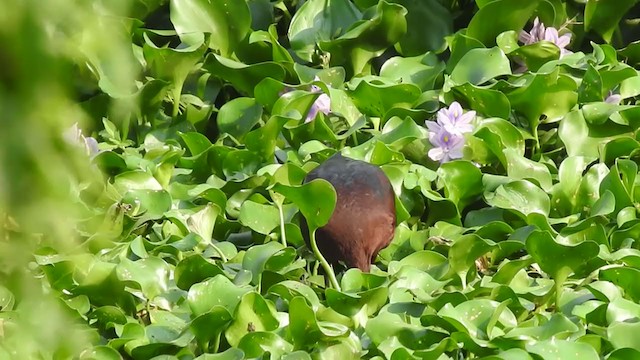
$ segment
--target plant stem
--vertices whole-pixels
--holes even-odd
[[[284,216],[283,211],[283,207],[281,203],[277,201],[275,203],[278,208],[280,219],[281,240],[282,243],[284,247],[288,247],[287,242],[285,230]]]
[[[337,291],[341,291],[341,289],[334,272],[332,268],[328,263],[324,257],[320,252],[317,246],[315,234],[316,229],[309,229],[310,233],[311,244],[312,250],[314,254],[320,263],[327,274],[329,278],[331,284]]]

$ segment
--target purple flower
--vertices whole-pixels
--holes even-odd
[[[444,108],[438,111],[437,117],[437,121],[426,121],[425,124],[429,130],[429,141],[435,147],[429,150],[428,155],[431,159],[443,163],[453,159],[463,158],[462,150],[464,146],[464,134],[472,131],[473,127],[472,122],[476,115],[475,111],[468,111],[466,114],[458,102],[453,102],[448,108]]]
[[[465,114],[461,106],[458,102],[454,101],[448,108],[444,108],[438,111],[437,116],[437,120],[440,125],[445,127],[448,132],[459,135],[473,131],[473,126],[470,122],[475,118],[476,112],[474,111],[468,111]]]
[[[613,93],[613,91],[609,91],[608,95],[605,99],[604,101],[607,103],[616,105],[620,104],[620,103],[622,99],[621,95]]]
[[[330,97],[327,94],[323,93],[318,96],[318,97],[311,107],[304,122],[307,123],[313,121],[318,113],[318,112],[322,112],[326,115],[328,115],[330,111],[331,103]],[[315,85],[311,85],[311,92],[318,93],[322,92],[321,88]],[[318,81],[320,80],[317,77],[313,80]]]
[[[565,47],[570,43],[572,35],[570,32],[560,36],[557,29],[553,27],[545,27],[545,25],[539,21],[539,17],[535,17],[533,28],[528,32],[522,30],[519,35],[519,39],[523,44],[528,45],[544,40],[554,43],[561,51],[560,56],[561,57],[572,52]]]
[[[100,149],[99,151],[97,140],[92,137],[85,137],[82,133],[81,129],[78,128],[78,123],[74,123],[71,127],[66,130],[63,135],[64,138],[69,144],[78,146],[83,145],[87,154],[88,155],[93,156],[99,153]]]
[[[321,112],[327,115],[329,114],[331,105],[331,99],[327,94],[323,93],[321,88],[315,85],[311,85],[310,90],[313,93],[321,93],[314,102],[311,106],[309,110],[305,119],[305,123],[308,123],[314,120],[318,113]],[[295,89],[289,87],[285,87],[278,95],[281,96]],[[320,81],[317,76],[313,81]]]
[[[442,163],[455,159],[462,158],[462,150],[464,146],[464,137],[460,134],[451,133],[445,129],[445,127],[431,121],[426,123],[429,129],[429,140],[434,147],[428,151],[428,155],[432,160],[441,162]]]

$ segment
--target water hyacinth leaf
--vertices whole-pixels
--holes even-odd
[[[550,191],[552,184],[552,179],[548,168],[542,164],[528,159],[523,156],[517,154],[517,152],[511,148],[508,148],[503,150],[506,159],[507,169],[507,173],[510,178],[535,180],[542,189],[546,191]]]
[[[446,197],[455,203],[461,211],[469,204],[477,199],[482,193],[482,174],[479,169],[469,162],[465,161],[452,161],[441,165],[437,172],[438,175],[444,184]]]
[[[571,246],[564,245],[555,241],[548,231],[538,231],[531,232],[526,241],[526,247],[528,252],[538,264],[542,270],[549,274],[556,280],[562,281],[573,271],[577,269],[589,260],[597,256],[599,251],[598,243],[591,241],[587,241]]]
[[[557,313],[552,315],[548,321],[538,326],[515,328],[508,332],[507,336],[521,339],[525,338],[527,339],[543,341],[548,340],[556,336],[566,336],[577,332],[580,329],[569,319],[565,315],[560,313]]]
[[[187,297],[187,302],[192,312],[196,317],[212,310],[214,306],[221,306],[231,313],[234,313],[237,306],[244,294],[252,290],[250,286],[235,286],[228,278],[223,275],[217,275],[212,278],[200,283],[195,284],[189,289]]]
[[[321,179],[316,179],[298,187],[287,186],[282,184],[277,184],[273,185],[272,189],[277,192],[282,194],[289,200],[299,207],[302,214],[307,219],[310,229],[316,229],[327,224],[334,210],[337,196],[334,188],[328,181]]]
[[[91,349],[86,350],[80,355],[79,360],[121,360],[122,356],[114,349],[108,346],[100,345],[101,346],[96,346]]]
[[[213,75],[218,77],[230,83],[243,94],[249,96],[253,96],[255,87],[263,80],[268,77],[280,82],[284,80],[285,74],[285,69],[279,64],[275,62],[264,62],[253,64],[246,64],[220,56],[216,54],[208,54],[204,61],[203,68]]]
[[[168,264],[160,258],[151,257],[134,261],[126,259],[122,259],[120,264],[115,268],[119,279],[136,283],[139,287],[146,298],[150,300],[168,290],[169,273],[170,271]]]
[[[225,332],[225,336],[228,342],[233,346],[237,346],[245,335],[251,332],[255,332],[272,331],[278,328],[279,322],[275,316],[275,312],[261,295],[255,292],[249,292],[244,295],[241,300],[236,309],[233,320],[229,327]]]
[[[286,341],[277,334],[273,332],[252,332],[242,337],[237,347],[243,352],[244,352],[245,358],[260,358],[264,353],[268,352],[275,358],[281,358],[284,354],[291,353],[294,349],[293,345]]]
[[[424,135],[424,129],[418,126],[412,118],[408,117],[401,119],[397,117],[393,117],[386,122],[382,130],[382,133],[378,139],[381,142],[388,145],[390,149],[400,151],[407,145],[416,139],[422,138]]]
[[[267,204],[261,204],[251,201],[245,201],[240,208],[239,221],[244,225],[261,234],[267,235],[280,224],[280,218],[278,210],[275,206]]]
[[[503,149],[509,149],[519,156],[524,156],[525,142],[522,134],[519,129],[509,122],[500,118],[487,118],[489,119],[484,119],[479,123],[475,132],[474,136],[482,139],[486,142],[493,153],[499,158],[503,165],[507,164]]]
[[[470,50],[478,48],[485,48],[485,45],[477,39],[468,36],[463,32],[458,32],[453,35],[445,38],[449,47],[451,51],[451,55],[446,65],[446,69],[447,73],[451,73],[455,67],[462,57],[466,55]]]
[[[416,56],[431,50],[438,50],[442,48],[445,42],[444,38],[453,33],[453,22],[452,15],[449,10],[442,4],[435,0],[417,1],[419,0],[393,0],[389,2],[400,4],[407,9],[406,19],[407,25],[407,29],[411,29],[397,42],[396,47],[399,52],[405,57]]]
[[[402,343],[412,347],[418,347],[423,341],[427,344],[434,344],[442,340],[443,334],[434,331],[430,331],[418,325],[407,323],[400,314],[389,312],[389,307],[387,307],[376,316],[368,321],[365,329],[366,333],[374,344],[378,347],[390,338],[402,339]]]
[[[245,138],[245,142],[248,149],[262,155],[264,160],[272,159],[274,154],[278,138],[282,128],[290,119],[285,117],[277,116],[272,116],[264,125],[248,133]]]
[[[437,314],[445,320],[452,319],[462,325],[466,331],[472,338],[482,340],[488,340],[494,336],[491,326],[492,318],[497,315],[496,319],[502,327],[512,328],[517,324],[515,317],[508,308],[502,308],[498,302],[486,299],[477,299],[467,301],[454,307],[450,305],[445,305]]]
[[[230,348],[222,352],[214,354],[208,353],[203,354],[194,359],[196,360],[241,360],[245,358],[245,353],[241,350],[237,348]]]
[[[327,300],[327,304],[335,311],[346,316],[354,316],[363,310],[366,315],[372,315],[376,312],[386,303],[388,296],[388,288],[380,286],[369,290],[356,292],[342,292],[331,289],[326,289],[325,294]]]
[[[393,107],[409,107],[420,97],[421,93],[419,86],[411,84],[397,84],[386,79],[373,76],[366,76],[368,77],[354,78],[348,85],[349,90],[348,93],[359,110],[368,115],[381,117]]]
[[[243,259],[243,268],[252,272],[252,284],[258,284],[266,263],[270,258],[283,249],[283,245],[278,242],[270,242],[262,245],[255,245],[248,249]]]
[[[320,307],[320,301],[317,295],[311,287],[296,281],[286,280],[269,287],[268,293],[276,294],[282,299],[290,302],[294,297],[299,296],[304,298],[314,311],[318,311]]]
[[[449,260],[451,268],[458,273],[463,280],[463,285],[465,280],[466,274],[470,268],[474,267],[476,259],[493,250],[496,246],[494,242],[483,239],[474,234],[467,234],[469,235],[464,235],[454,241],[449,251]]]
[[[640,301],[640,291],[635,280],[640,272],[640,270],[628,267],[614,267],[600,270],[599,275],[600,280],[608,281],[622,288],[627,297],[636,302]]]
[[[627,78],[620,83],[620,96],[624,99],[640,95],[640,77],[639,75]]]
[[[229,101],[220,108],[217,119],[217,122],[220,132],[230,134],[240,140],[261,120],[262,112],[262,106],[259,105],[254,98],[247,98],[241,97]]]
[[[490,49],[473,49],[468,51],[458,62],[452,72],[450,78],[453,83],[457,85],[468,83],[475,85],[480,85],[496,77],[503,75],[511,75],[511,69],[509,60],[501,49],[495,47]]]
[[[304,3],[296,13],[292,19],[288,31],[288,38],[290,39],[291,47],[300,58],[307,61],[312,61],[315,49],[317,45],[320,41],[327,41],[339,36],[352,26],[352,24],[361,19],[361,13],[350,1],[346,0],[333,1],[323,0],[311,0]]]
[[[159,191],[163,189],[159,182],[150,174],[148,172],[140,171],[129,171],[117,175],[114,179],[114,186],[120,193],[124,193],[129,190],[155,190]]]
[[[363,19],[357,22],[345,33],[333,40],[318,42],[322,50],[330,53],[333,59],[339,61],[350,60],[350,68],[353,74],[359,74],[364,71],[370,59],[383,53],[387,48],[392,46],[396,43],[406,34],[407,28],[406,19],[407,9],[400,5],[383,1],[377,3],[375,15],[369,19]]]
[[[543,40],[532,44],[520,46],[509,54],[523,60],[526,65],[527,70],[534,72],[539,70],[543,65],[549,62],[560,58],[560,49],[552,42]]]
[[[571,78],[566,75],[560,73],[558,68],[549,74],[542,74],[530,75],[534,77],[527,85],[516,89],[506,94],[512,104],[512,109],[522,113],[528,120],[532,130],[537,127],[541,116],[545,115],[548,121],[554,121],[563,117],[574,107],[577,102],[577,85]]]
[[[596,68],[591,65],[589,65],[584,75],[581,83],[578,89],[578,101],[581,103],[593,102],[597,102],[602,101],[603,89],[602,78]]]
[[[204,135],[197,132],[190,132],[188,133],[181,133],[180,136],[186,145],[191,155],[195,156],[200,154],[204,152],[209,149],[212,145],[209,139]]]
[[[187,218],[186,223],[190,231],[200,236],[206,243],[210,243],[212,239],[212,235],[216,220],[221,210],[215,205],[210,203],[204,206],[195,208],[193,213]]]
[[[596,351],[593,347],[587,344],[573,341],[552,339],[544,341],[529,343],[525,345],[527,351],[535,354],[539,356],[543,359],[558,359],[558,358],[570,360],[594,360],[599,359],[598,353]]]
[[[634,185],[638,169],[638,165],[633,161],[626,159],[618,159],[609,173],[603,178],[599,189],[601,193],[608,189],[615,196],[615,209],[614,214],[616,214],[625,207],[633,206],[634,194]]]
[[[526,215],[533,213],[538,213],[547,216],[550,211],[550,201],[548,195],[541,189],[529,181],[523,180],[517,180],[500,186],[492,193],[485,193],[485,199],[489,205],[498,207],[504,209],[509,209],[516,210]]]
[[[417,85],[423,91],[432,90],[435,82],[444,70],[444,63],[439,60],[433,53],[425,53],[427,54],[411,57],[393,57],[385,62],[380,69],[380,76],[386,78],[397,81],[399,80],[405,83],[409,83]]]
[[[604,102],[596,102],[598,103],[585,104],[582,109],[582,111],[586,121],[590,124],[597,125],[601,125],[607,122],[610,118],[614,114],[621,110],[628,109],[628,107],[615,104],[611,104]]]
[[[453,92],[463,99],[469,104],[469,107],[486,116],[502,118],[508,118],[511,111],[511,106],[508,99],[504,93],[487,87],[476,86],[470,83],[466,83],[458,86],[452,87]]]
[[[610,163],[615,162],[616,159],[623,157],[628,157],[632,156],[637,153],[640,148],[640,142],[629,136],[621,136],[623,137],[616,138],[606,143],[605,144],[602,151],[602,158],[605,163]]]
[[[345,336],[349,331],[347,327],[336,324],[331,324],[334,326],[324,326],[317,320],[316,315],[311,308],[306,302],[303,297],[294,297],[289,304],[289,312],[290,316],[289,325],[289,332],[294,341],[296,347],[307,345],[316,344],[319,340],[337,338]]]
[[[485,360],[534,360],[529,353],[522,349],[517,348],[513,348],[508,350],[500,352],[501,353],[482,358]]]
[[[194,284],[196,284],[216,275],[225,275],[224,271],[218,265],[199,254],[194,254],[180,261],[176,266],[174,272],[174,277],[176,281],[176,284],[180,289],[187,290]]]
[[[538,6],[540,0],[529,1],[525,4],[517,0],[497,0],[486,4],[474,15],[469,24],[467,31],[467,36],[477,39],[486,46],[490,46],[494,44],[497,36],[502,33],[509,30],[520,31],[531,17],[533,13]]]
[[[607,329],[607,337],[615,349],[632,349],[636,351],[634,355],[628,358],[638,358],[640,349],[640,342],[636,336],[632,336],[637,332],[640,325],[638,322],[634,323],[620,322],[610,325]]]
[[[202,39],[191,46],[184,49],[161,48],[152,43],[145,33],[145,43],[143,49],[145,58],[148,63],[154,77],[159,79],[173,82],[175,86],[181,87],[186,78],[196,64],[201,60],[204,53],[207,47],[202,46]]]
[[[607,43],[611,42],[613,34],[620,21],[626,12],[636,4],[638,0],[602,1],[589,0],[586,4],[584,15],[585,23],[585,30],[588,31],[592,29],[596,31]]]
[[[208,45],[211,49],[218,50],[224,57],[232,54],[237,46],[250,30],[251,18],[248,5],[245,1],[221,0],[206,1],[202,0],[173,0],[169,3],[171,7],[170,14],[172,23],[182,41],[188,44],[192,44],[203,40],[202,33],[210,34]]]
[[[248,150],[243,149],[241,150],[231,150],[225,157],[222,165],[223,169],[222,169],[227,181],[241,182],[255,175],[259,169],[261,164],[261,160],[258,154],[255,153]]]
[[[576,156],[599,157],[599,149],[601,145],[621,135],[630,133],[628,127],[610,123],[601,125],[596,125],[590,124],[586,121],[582,111],[576,110],[567,114],[559,126],[558,135],[565,145],[569,156]]]
[[[2,286],[0,286],[0,310],[5,311],[9,311],[13,310],[13,307],[15,303],[15,298],[11,291],[9,291],[6,287]]]

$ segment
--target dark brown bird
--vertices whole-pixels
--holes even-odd
[[[328,223],[316,231],[316,239],[319,250],[329,263],[336,265],[341,261],[349,268],[356,267],[365,272],[370,270],[370,265],[375,259],[379,251],[388,245],[393,237],[396,224],[396,217],[394,193],[390,181],[382,170],[378,167],[365,162],[344,157],[338,152],[309,173],[305,179],[305,183],[318,178],[326,180],[333,185],[337,194],[337,200],[335,209]],[[308,228],[304,217],[301,224],[306,243],[309,245]]]

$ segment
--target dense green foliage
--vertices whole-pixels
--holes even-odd
[[[639,6],[635,0],[170,0],[115,0],[90,2],[18,0],[11,12],[0,16],[0,107],[5,118],[0,136],[0,359],[352,359],[640,359],[640,178],[638,162],[640,151],[640,55]],[[332,284],[315,255],[305,246],[299,224],[303,215],[314,229],[327,223],[335,203],[335,190],[325,181],[302,184],[305,174],[337,151],[380,166],[390,179],[396,194],[398,224],[392,244],[380,253],[370,273],[335,268],[338,284]],[[462,157],[441,163],[429,157],[436,144],[425,124],[455,101],[476,114],[471,132],[464,134]],[[535,38],[537,19],[548,28]],[[85,136],[68,130],[77,121]],[[521,30],[532,36],[524,44]]]

